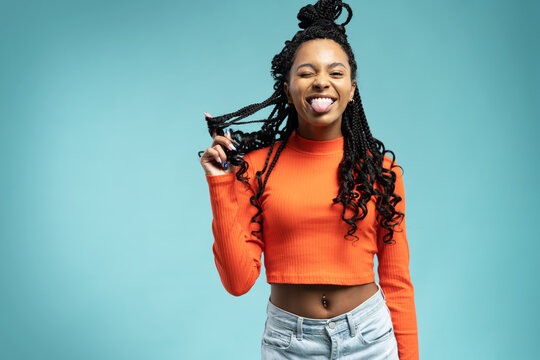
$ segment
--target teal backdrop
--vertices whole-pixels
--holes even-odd
[[[219,115],[267,98],[272,92],[270,61],[298,29],[296,14],[305,1],[161,1],[157,0],[79,1],[0,1],[0,358],[14,360],[258,359],[269,291],[264,272],[248,294],[236,298],[223,290],[212,255],[211,212],[207,184],[196,153],[210,145],[203,112]],[[355,12],[347,31],[358,62],[358,83],[372,133],[394,151],[405,172],[410,269],[415,289],[421,359],[531,359],[537,355],[540,284],[539,280],[538,191],[539,81],[540,7],[537,1],[470,0],[350,1]]]

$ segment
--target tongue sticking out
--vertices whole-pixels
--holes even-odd
[[[323,100],[325,101],[320,101],[314,100],[313,102],[312,100],[311,106],[315,112],[320,113],[322,113],[327,112],[332,105],[333,103],[333,101],[329,100],[330,101]]]

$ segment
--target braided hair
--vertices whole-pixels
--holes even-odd
[[[250,203],[259,210],[250,220],[261,225],[260,229],[251,233],[259,238],[262,231],[262,209],[259,203],[269,177],[279,158],[280,154],[294,130],[298,127],[298,115],[294,106],[288,106],[288,100],[284,91],[284,82],[289,82],[289,71],[293,63],[298,48],[306,41],[317,39],[331,39],[340,45],[347,55],[351,71],[351,80],[356,78],[357,65],[345,31],[345,26],[352,19],[352,11],[349,5],[339,0],[319,0],[316,4],[302,7],[297,16],[300,29],[290,41],[285,41],[285,46],[279,54],[275,55],[272,61],[271,73],[275,81],[273,94],[265,101],[244,107],[232,113],[206,119],[210,134],[216,133],[222,135],[224,129],[232,125],[239,125],[259,122],[263,123],[260,130],[251,132],[236,130],[232,133],[233,140],[237,143],[237,151],[226,151],[229,162],[238,167],[235,178],[244,183],[250,185],[246,173],[249,165],[241,156],[252,151],[268,147],[268,152],[263,168],[255,172],[258,190],[250,199]],[[382,228],[388,230],[382,240],[387,244],[393,243],[394,227],[399,224],[404,214],[396,210],[395,205],[402,200],[400,196],[394,193],[396,176],[393,170],[383,168],[384,155],[388,153],[392,155],[391,169],[395,165],[395,154],[390,150],[386,150],[383,143],[371,135],[357,86],[354,92],[353,103],[348,105],[343,114],[341,128],[344,139],[344,152],[338,170],[340,188],[333,202],[343,204],[342,218],[350,227],[344,239],[355,241],[359,239],[355,234],[358,227],[356,223],[367,216],[367,204],[374,194],[376,199],[377,220]],[[268,106],[274,106],[268,118],[260,120],[242,120]],[[335,24],[344,9],[348,11],[347,19],[341,24]],[[352,216],[346,217],[346,208],[352,209]],[[275,145],[280,142],[277,148],[272,158]]]

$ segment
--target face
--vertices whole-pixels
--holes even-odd
[[[316,140],[322,140],[335,138],[341,136],[341,127],[342,115],[353,96],[357,83],[351,79],[351,71],[347,55],[337,42],[327,39],[317,39],[305,42],[298,49],[293,63],[289,72],[289,81],[284,84],[284,90],[287,96],[289,103],[294,105],[297,111],[299,124],[298,131],[299,135]]]

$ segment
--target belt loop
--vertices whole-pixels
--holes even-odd
[[[356,325],[353,320],[352,314],[351,313],[347,313],[347,319],[349,327],[351,337],[355,337],[356,335]]]
[[[382,295],[383,299],[385,299],[385,295],[382,289],[382,288],[379,283],[376,283],[379,288]]]
[[[298,317],[297,322],[297,329],[296,334],[298,342],[299,341],[303,340],[302,339],[303,332],[302,331],[303,317]]]

